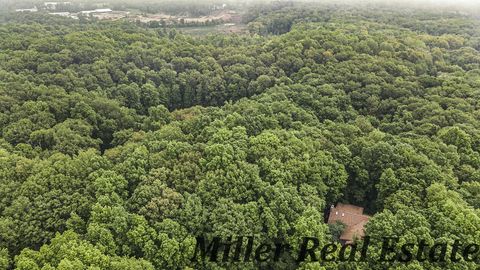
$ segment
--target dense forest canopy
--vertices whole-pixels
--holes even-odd
[[[400,237],[399,244],[422,238],[431,244],[438,240],[478,243],[480,233],[480,22],[474,16],[454,11],[304,3],[272,3],[246,7],[245,20],[248,24],[249,34],[192,37],[170,27],[150,28],[144,25],[123,21],[76,20],[39,13],[19,13],[3,15],[0,33],[0,269],[475,269],[479,262],[464,259],[435,262],[378,262],[379,250],[375,249],[365,262],[297,262],[293,254],[285,253],[276,261],[230,263],[191,260],[198,235],[226,237],[233,235],[255,236],[257,242],[284,239],[296,248],[302,236],[315,237],[325,244],[334,241],[339,228],[325,224],[324,211],[339,202],[362,206],[372,217],[365,230],[373,240],[388,236]]]

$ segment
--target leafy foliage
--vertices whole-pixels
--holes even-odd
[[[161,29],[149,29],[125,22],[94,22],[28,14],[20,15],[0,27],[0,269],[258,269],[338,269],[474,269],[472,261],[377,265],[374,260],[355,265],[311,262],[298,265],[288,253],[277,262],[238,265],[191,262],[196,236],[252,235],[261,240],[281,238],[298,248],[302,236],[315,236],[324,244],[336,239],[342,229],[338,226],[327,227],[323,219],[324,208],[339,201],[362,205],[373,217],[366,230],[376,240],[385,235],[397,235],[404,242],[420,239],[456,239],[471,243],[480,237],[480,129],[478,100],[480,96],[480,34],[477,21],[459,13],[410,12],[379,9],[344,9],[332,6],[309,8],[287,4],[253,11],[248,15],[250,35],[218,35],[196,38]]]

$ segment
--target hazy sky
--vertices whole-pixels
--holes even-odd
[[[409,6],[416,7],[414,6],[431,7],[448,7],[454,9],[463,9],[463,11],[466,7],[468,11],[474,12],[479,10],[480,6],[480,0],[312,0],[324,3],[346,3],[350,4],[355,3],[363,3],[386,4],[391,4],[403,6]],[[308,2],[310,0],[299,0],[304,2]]]
[[[480,0],[356,0],[339,0],[339,1],[352,3],[359,2],[370,2],[389,3],[393,3],[397,4],[399,3],[403,4],[407,3],[424,4],[429,4],[436,5],[440,4],[445,5],[445,4],[452,5],[480,5]],[[334,2],[337,0],[326,0],[328,1],[323,1],[326,2]]]
[[[336,3],[344,3],[353,4],[357,3],[396,4],[403,6],[407,5],[410,6],[426,6],[441,7],[464,8],[473,8],[472,12],[480,10],[480,0],[291,0],[290,1],[309,2]],[[44,1],[40,0],[0,0],[0,8],[13,4],[28,3],[36,2],[40,3]],[[256,1],[260,2],[285,1],[289,1],[289,0],[204,0],[208,2],[243,2],[243,3],[247,2],[251,3]],[[139,3],[144,2],[170,2],[173,0],[118,0],[120,2],[135,2]],[[86,2],[104,2],[111,3],[117,0],[58,0],[59,1]],[[196,2],[202,2],[202,0],[190,0]],[[188,2],[189,0],[183,0],[180,2]],[[44,0],[47,1],[58,1],[56,0]]]

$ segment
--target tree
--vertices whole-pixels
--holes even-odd
[[[42,247],[39,251],[35,251],[28,249],[24,250],[16,259],[15,263],[16,269],[82,269],[87,268],[114,269],[124,269],[153,270],[154,268],[151,263],[142,259],[129,258],[114,256],[109,256],[90,243],[80,238],[82,237],[71,231],[67,231],[62,234],[57,234],[50,244]]]

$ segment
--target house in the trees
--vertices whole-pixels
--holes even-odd
[[[330,211],[328,220],[328,224],[334,224],[337,222],[341,222],[347,226],[340,237],[341,243],[350,243],[357,239],[363,238],[365,234],[364,229],[365,224],[369,221],[370,216],[363,214],[364,208],[357,206],[348,204],[344,204],[338,203],[336,207],[332,205]]]

